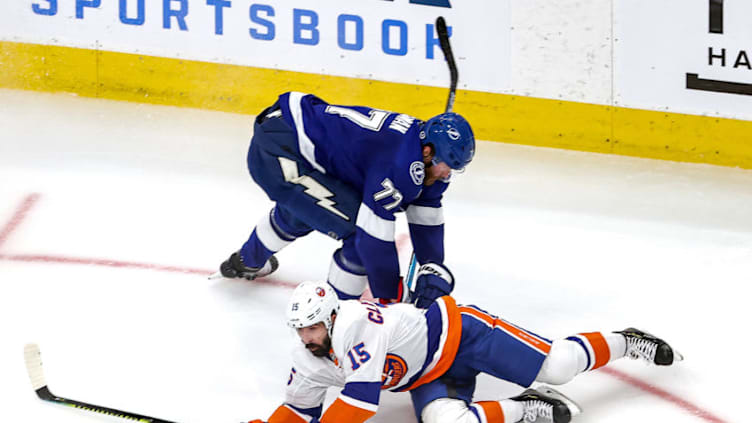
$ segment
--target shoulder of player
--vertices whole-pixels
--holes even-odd
[[[385,178],[389,178],[396,188],[408,199],[416,197],[420,192],[423,187],[423,182],[425,174],[425,166],[422,160],[422,155],[419,140],[413,135],[404,136],[400,145],[396,146],[394,152],[389,155],[381,155],[382,160],[371,163],[369,171],[379,175],[372,179],[381,181]]]
[[[340,309],[335,320],[332,338],[332,346],[335,353],[338,357],[352,347],[355,341],[361,339],[366,332],[374,326],[370,323],[368,305],[356,300],[340,301]]]
[[[366,305],[357,300],[347,300],[345,301],[340,301],[340,308],[335,321],[333,333],[333,337],[349,332],[353,326],[361,325],[367,318],[367,312]]]

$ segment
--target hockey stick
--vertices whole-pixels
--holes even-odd
[[[75,408],[107,415],[138,422],[147,423],[176,423],[171,421],[156,418],[125,411],[104,407],[56,396],[50,390],[44,376],[42,365],[40,349],[37,344],[27,344],[24,349],[24,356],[28,374],[33,387],[39,398],[45,401],[51,402]]]
[[[440,16],[436,21],[436,28],[439,39],[440,46],[448,65],[450,73],[450,89],[445,109],[446,113],[451,112],[453,108],[458,80],[458,71],[451,47],[449,40],[448,30],[444,18]]]
[[[437,19],[435,24],[440,46],[450,71],[450,88],[445,109],[445,113],[451,112],[455,101],[456,89],[458,82],[458,71],[449,40],[448,30],[444,18],[440,16]],[[417,259],[413,251],[410,261],[406,278],[408,290],[412,293],[414,289],[417,267]]]

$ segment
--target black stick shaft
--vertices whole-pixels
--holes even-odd
[[[452,111],[456,93],[456,89],[458,82],[458,71],[451,47],[449,40],[448,28],[443,17],[438,17],[435,24],[439,40],[439,43],[449,68],[450,74],[450,90],[445,110],[445,112],[450,112]]]
[[[458,71],[449,40],[448,29],[444,18],[440,16],[437,19],[435,25],[439,40],[440,46],[447,62],[450,72],[450,88],[445,110],[446,113],[451,112],[454,104],[456,89],[458,82]],[[416,270],[417,271],[418,265],[415,253],[413,251],[408,268],[407,276],[408,286],[410,290],[414,290],[413,281]]]
[[[143,423],[177,423],[157,418],[112,408],[95,405],[87,403],[53,395],[45,385],[36,391],[38,396],[43,400],[83,410],[121,418],[127,420]]]

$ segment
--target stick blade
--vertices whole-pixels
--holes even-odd
[[[40,348],[36,343],[28,343],[24,349],[24,357],[28,375],[30,379],[32,386],[35,391],[39,390],[47,385],[43,372]]]

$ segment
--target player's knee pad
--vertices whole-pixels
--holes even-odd
[[[342,253],[341,247],[333,255],[328,276],[328,282],[337,292],[340,299],[350,299],[359,298],[364,292],[368,282],[365,272],[365,268],[347,259]]]
[[[552,343],[550,352],[544,361],[540,371],[535,380],[539,382],[559,385],[570,381],[581,371],[580,366],[579,354],[581,354],[581,347],[572,341],[562,339],[558,339]]]
[[[423,423],[479,423],[477,416],[469,409],[464,401],[456,399],[446,398],[439,398],[426,405],[421,412],[421,418]]]

